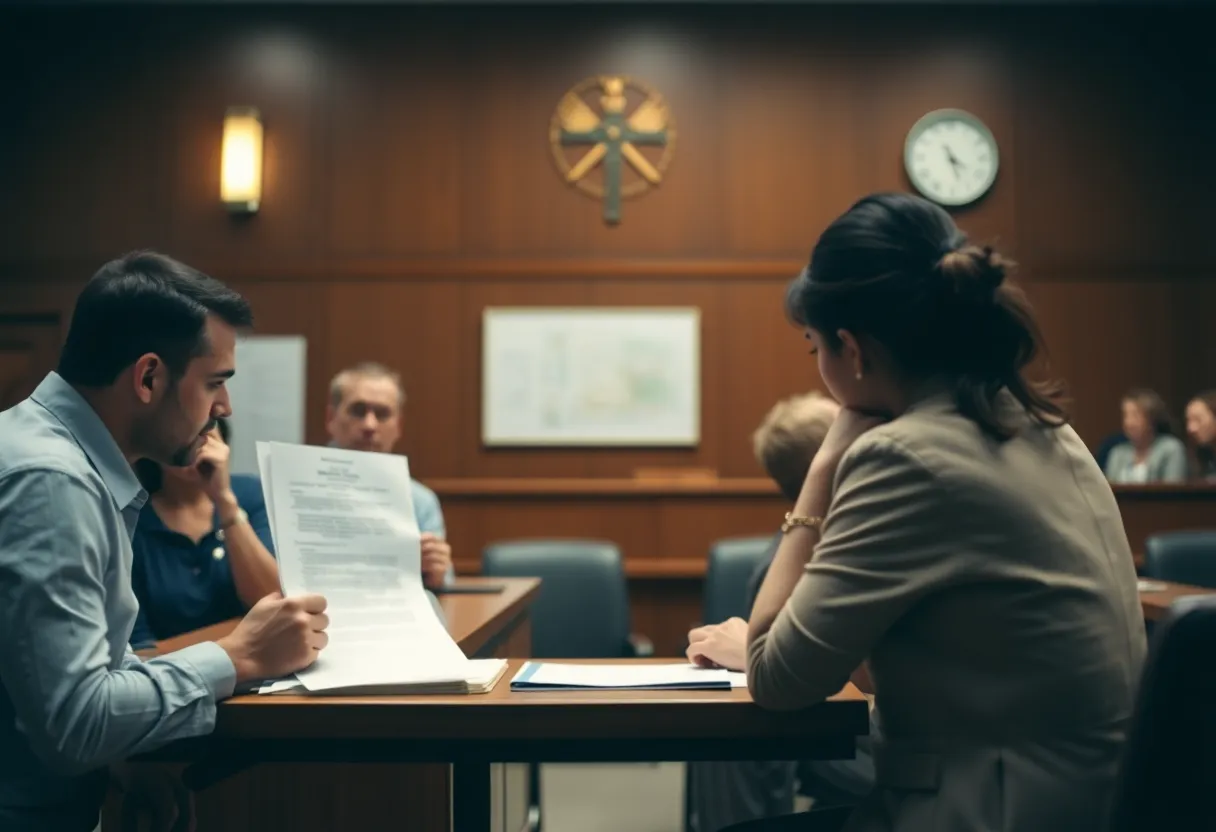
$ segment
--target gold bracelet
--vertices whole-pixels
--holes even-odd
[[[787,512],[781,528],[782,535],[788,533],[792,528],[800,526],[815,529],[820,529],[823,523],[823,517],[794,516],[791,512]]]

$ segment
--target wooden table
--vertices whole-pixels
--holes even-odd
[[[1165,584],[1165,588],[1157,591],[1140,591],[1141,604],[1145,621],[1153,622],[1157,621],[1165,617],[1171,604],[1177,599],[1189,595],[1211,595],[1216,594],[1216,590],[1190,585],[1147,579],[1143,579],[1154,583]]]
[[[240,747],[231,757],[210,757],[222,766],[211,771],[212,779],[233,775],[197,793],[199,832],[270,832],[281,828],[301,832],[367,831],[383,829],[386,816],[393,816],[393,829],[414,832],[447,832],[450,826],[453,771],[449,765],[419,764],[367,765],[381,760],[331,755],[324,759],[284,755],[262,761],[273,764],[247,768],[252,761]],[[492,594],[442,594],[439,599],[451,636],[469,657],[527,657],[531,647],[530,606],[540,589],[540,580],[532,578],[459,578],[456,586],[501,585],[504,591]],[[160,642],[153,653],[164,653],[227,635],[238,624],[235,619]],[[500,779],[513,775],[512,804],[505,808],[512,821],[526,812],[526,772],[516,765]],[[116,802],[109,802],[104,827],[117,828]],[[225,724],[237,698],[219,706],[219,723]],[[259,697],[244,697],[257,703]]]
[[[369,697],[239,696],[220,706],[216,730],[212,736],[170,746],[155,755],[162,759],[197,762],[201,768],[288,761],[299,763],[365,762],[382,763],[427,762],[452,764],[454,772],[453,825],[454,832],[488,832],[492,813],[490,770],[491,763],[535,761],[633,761],[849,758],[854,754],[856,738],[869,730],[868,703],[851,684],[827,702],[799,712],[777,713],[758,708],[745,690],[704,691],[511,692],[509,682],[524,660],[512,659],[507,675],[490,694],[465,696],[391,696]],[[671,662],[666,659],[621,661]]]

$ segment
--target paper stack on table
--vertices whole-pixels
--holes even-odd
[[[469,659],[470,674],[464,679],[457,682],[442,682],[395,685],[390,692],[375,687],[365,690],[350,688],[332,691],[341,695],[384,694],[441,694],[446,695],[479,694],[491,692],[506,671],[509,663],[503,659]],[[310,693],[297,678],[293,677],[261,685],[255,692],[262,695],[281,694],[305,694]]]
[[[319,593],[328,599],[329,643],[313,665],[295,674],[303,693],[362,693],[455,692],[491,687],[498,677],[486,680],[487,666],[471,664],[434,612],[421,581],[420,535],[412,504],[409,465],[403,456],[320,447],[258,442],[257,454],[284,595]]]

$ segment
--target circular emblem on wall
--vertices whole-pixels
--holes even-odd
[[[642,194],[661,183],[673,155],[676,134],[674,121],[662,94],[640,81],[626,76],[594,76],[579,82],[562,96],[550,121],[549,139],[553,156],[565,181],[589,196],[602,200],[604,220],[611,224],[620,223],[621,199]]]

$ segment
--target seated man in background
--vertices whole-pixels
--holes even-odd
[[[715,832],[733,824],[794,812],[795,782],[800,784],[799,791],[815,800],[816,805],[856,804],[871,788],[874,776],[867,739],[860,739],[855,760],[804,763],[769,761],[690,763],[688,783],[693,832]],[[815,392],[783,400],[773,407],[753,436],[755,456],[792,506],[797,499],[812,461],[840,408],[831,398]],[[738,671],[746,668],[747,621],[737,617],[724,622],[708,624],[689,632],[688,660]],[[782,536],[777,532],[766,555],[747,584],[747,603],[750,610]]]
[[[375,362],[364,362],[338,373],[331,381],[326,423],[332,446],[349,450],[391,453],[401,435],[401,416],[406,396],[398,374]],[[421,535],[422,571],[424,585],[432,591],[453,581],[454,573],[450,546],[446,542],[446,527],[439,500],[434,491],[412,478],[412,503]]]

